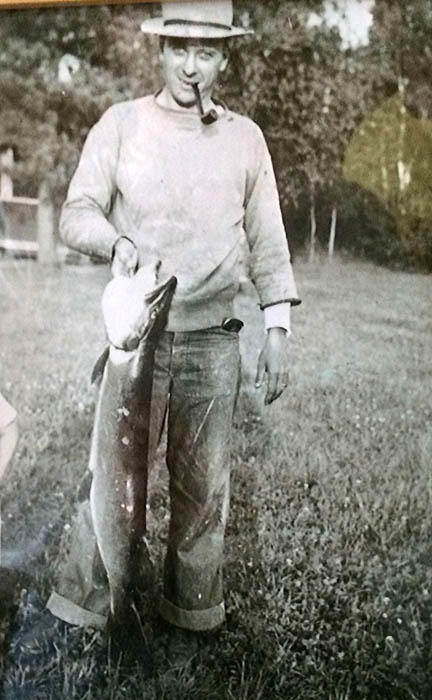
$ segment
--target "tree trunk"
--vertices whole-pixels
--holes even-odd
[[[13,181],[10,172],[12,170],[14,163],[14,154],[12,148],[8,148],[0,154],[0,199],[9,200],[13,198]]]
[[[38,252],[38,263],[46,265],[53,265],[57,263],[57,255],[55,237],[55,221],[54,208],[49,188],[46,181],[42,181],[39,188],[38,197],[39,201],[37,215],[37,230]]]
[[[336,232],[337,218],[337,208],[335,204],[332,209],[331,216],[330,231],[328,249],[328,255],[331,260],[333,258],[335,241]]]
[[[405,143],[407,123],[407,109],[405,105],[405,88],[403,78],[399,75],[398,84],[398,90],[400,99],[399,120],[399,133],[397,155],[398,186],[398,203],[401,201],[405,187],[405,147]]]
[[[314,195],[312,192],[311,196],[310,209],[310,237],[309,258],[309,262],[312,263],[315,257],[316,231],[316,221],[315,202]]]

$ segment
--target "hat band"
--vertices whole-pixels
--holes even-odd
[[[221,23],[210,22],[206,21],[200,21],[177,19],[169,19],[164,21],[164,26],[175,25],[186,25],[206,27],[221,29],[228,31],[232,31],[232,27]]]

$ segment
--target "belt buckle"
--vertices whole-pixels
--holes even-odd
[[[245,324],[239,319],[235,318],[227,317],[222,321],[221,328],[226,331],[239,333]]]

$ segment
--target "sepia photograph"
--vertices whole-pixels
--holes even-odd
[[[0,0],[0,700],[430,700],[432,693],[432,4],[427,0],[179,0],[123,3]]]

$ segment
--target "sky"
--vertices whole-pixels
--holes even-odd
[[[330,28],[337,27],[339,31],[342,41],[342,48],[347,49],[349,48],[354,49],[368,44],[369,38],[369,30],[373,23],[373,14],[374,0],[324,0],[323,7],[323,11],[321,14],[313,13],[309,14],[308,27],[321,26],[325,25]]]

